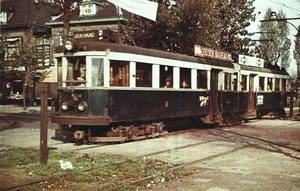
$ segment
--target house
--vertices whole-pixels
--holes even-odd
[[[38,75],[41,71],[51,68],[53,64],[52,59],[52,55],[56,46],[62,45],[63,27],[63,16],[58,8],[54,5],[39,2],[32,0],[1,0],[1,40],[6,42],[8,45],[8,49],[3,53],[6,58],[9,58],[9,54],[19,49],[22,45],[22,40],[26,32],[33,28],[34,34],[38,43],[38,50],[43,53],[43,57],[39,59],[35,81],[38,81]],[[119,9],[114,5],[102,0],[83,0],[81,4],[75,7],[71,10],[70,25],[70,37],[75,35],[79,38],[86,37],[85,33],[93,32],[98,40],[116,42],[120,40],[119,31],[122,25],[126,24],[131,15],[131,14],[123,10]],[[10,103],[9,100],[14,100],[19,99],[23,97],[24,81],[17,76],[1,76],[1,103]],[[31,88],[31,92],[35,93],[35,82]],[[56,80],[55,71],[50,81]],[[17,103],[16,101],[12,103]]]
[[[36,39],[38,39],[38,51],[43,53],[44,56],[40,58],[36,69],[43,69],[50,66],[51,62],[50,58],[51,52],[50,44],[51,40],[51,29],[49,26],[45,26],[45,22],[51,19],[51,15],[59,10],[53,6],[46,4],[41,3],[37,3],[33,0],[1,0],[1,42],[7,44],[6,48],[2,47],[4,49],[2,52],[3,63],[9,60],[11,61],[10,55],[17,50],[19,50],[22,45],[24,35],[33,29],[33,34]],[[4,76],[1,70],[1,91],[3,99],[10,99],[4,102],[9,103],[9,100],[19,99],[23,97],[23,90],[24,80],[17,76],[13,74],[9,76]],[[12,101],[12,103],[17,103],[16,101]]]
[[[98,40],[110,41],[111,42],[116,42],[120,39],[118,33],[121,28],[121,26],[126,24],[131,15],[131,13],[121,9],[119,9],[114,5],[106,1],[100,0],[84,0],[81,4],[72,10],[70,17],[70,36],[77,38],[86,38],[83,40],[88,40],[85,35],[89,32],[96,32]],[[62,14],[58,15],[53,15],[52,19],[44,25],[51,27],[52,31],[52,37],[54,46],[62,45],[63,41],[62,37],[63,33],[63,25]]]

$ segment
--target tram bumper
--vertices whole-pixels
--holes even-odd
[[[111,119],[110,117],[98,116],[84,116],[86,117],[78,116],[68,116],[54,115],[52,116],[51,117],[51,122],[53,123],[57,123],[63,125],[101,125],[101,126],[108,125],[111,123]]]

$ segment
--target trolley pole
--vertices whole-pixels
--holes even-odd
[[[40,163],[43,164],[47,164],[48,157],[47,138],[47,130],[48,132],[47,124],[48,106],[48,84],[46,83],[41,83],[41,113],[40,132]]]

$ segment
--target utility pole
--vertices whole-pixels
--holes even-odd
[[[292,23],[288,21],[291,20],[300,20],[300,17],[294,18],[277,18],[276,12],[271,11],[270,15],[268,20],[262,20],[259,22],[270,22],[274,21],[279,22],[285,22],[289,24],[295,28],[297,32],[296,36],[295,34],[296,40],[297,41],[299,45],[300,43],[299,44],[300,39],[300,30],[299,32],[300,26],[298,28]],[[297,75],[298,85],[298,89],[297,87],[294,93],[293,89],[290,95],[290,116],[293,116],[293,100],[294,96],[298,96],[299,102],[299,117],[300,115],[300,86],[299,88],[300,80],[300,71],[299,60],[296,60],[297,66],[297,71],[298,77]],[[300,55],[297,56],[300,57]],[[298,53],[299,55],[299,52]]]

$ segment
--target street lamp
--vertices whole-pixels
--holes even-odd
[[[272,11],[270,14],[269,19],[267,20],[260,20],[260,22],[267,22],[274,21],[281,22],[285,22],[290,24],[295,28],[298,33],[299,36],[299,31],[297,27],[292,23],[287,20],[300,20],[300,17],[292,18],[277,18],[277,16],[276,12]]]

